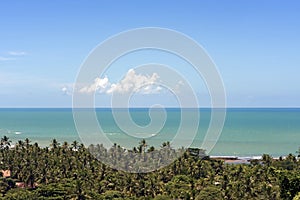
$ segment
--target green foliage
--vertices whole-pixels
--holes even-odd
[[[66,183],[63,184],[59,183],[50,183],[52,184],[44,185],[43,185],[37,188],[34,192],[37,196],[47,198],[51,198],[53,199],[61,197],[71,197],[75,190],[73,186]]]
[[[31,191],[22,189],[13,189],[9,191],[5,194],[5,198],[4,196],[3,199],[8,200],[18,200],[31,199],[35,199],[39,198]]]
[[[298,192],[298,194],[292,199],[295,200],[300,200],[300,192]]]
[[[166,195],[158,195],[153,199],[156,200],[171,200],[172,198]]]
[[[281,197],[284,199],[291,199],[298,194],[299,191],[300,193],[300,172],[298,171],[297,173],[293,174],[287,173],[289,172],[284,172],[283,174],[283,178],[281,178],[280,186],[281,190]]]
[[[219,200],[223,198],[223,196],[221,190],[222,189],[213,186],[209,186],[200,191],[199,195],[196,198],[196,200]]]
[[[110,191],[107,191],[102,195],[103,199],[107,200],[118,199],[123,199],[123,195],[124,196],[121,192],[112,190],[108,190]]]
[[[101,145],[93,145],[89,147],[90,151],[81,144],[75,141],[71,145],[66,142],[61,144],[56,140],[51,141],[51,148],[41,148],[37,143],[31,144],[29,139],[17,143],[14,148],[8,148],[11,142],[8,137],[1,139],[0,158],[0,169],[11,169],[11,177],[5,178],[0,177],[0,199],[77,199],[81,200],[86,199],[163,199],[230,199],[234,200],[247,199],[299,199],[300,185],[300,163],[294,155],[290,154],[285,159],[275,160],[268,155],[263,155],[263,159],[247,164],[225,164],[221,161],[210,159],[203,150],[199,150],[195,148],[186,150],[181,149],[175,150],[170,147],[170,143],[166,142],[162,144],[162,150],[147,146],[146,140],[141,141],[138,146],[122,157],[125,151],[119,146],[115,144],[111,149],[106,149]],[[144,152],[150,152],[161,161],[171,159],[179,152],[186,152],[169,166],[150,173],[128,173],[110,168],[99,161],[94,156],[106,155],[108,159],[123,166],[129,166],[134,161],[139,162],[138,158],[143,159],[150,159]],[[23,182],[26,188],[16,188],[15,182]],[[130,152],[136,152],[135,159],[129,159]]]

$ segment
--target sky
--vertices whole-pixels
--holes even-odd
[[[121,32],[136,28],[151,27],[158,27],[170,29],[180,32],[190,37],[202,46],[217,66],[225,87],[228,107],[300,107],[300,81],[298,77],[300,73],[300,1],[282,1],[270,0],[235,1],[231,0],[221,1],[173,1],[169,0],[163,1],[156,0],[150,1],[118,1],[110,0],[94,1],[72,0],[60,1],[13,1],[1,1],[0,6],[0,107],[71,107],[74,84],[82,63],[93,49],[108,38]],[[168,106],[177,106],[178,102],[172,93],[152,83],[159,80],[160,74],[159,70],[150,74],[139,74],[134,68],[138,65],[151,62],[168,64],[184,76],[190,83],[198,96],[201,106],[209,106],[210,100],[203,81],[200,77],[195,77],[192,67],[172,55],[167,55],[163,52],[144,51],[122,57],[104,73],[96,76],[91,85],[79,89],[83,93],[96,93],[95,97],[97,106],[109,106],[112,92],[134,92],[132,106],[148,106],[156,103]],[[144,84],[148,85],[143,88],[137,89]]]

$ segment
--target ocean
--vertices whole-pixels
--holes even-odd
[[[300,108],[229,108],[227,111],[226,120],[221,134],[215,146],[208,154],[216,156],[221,155],[226,156],[226,155],[243,157],[252,156],[259,156],[265,153],[275,157],[284,156],[290,153],[295,154],[300,146]],[[30,139],[32,143],[37,142],[42,146],[49,146],[53,137],[61,143],[65,141],[70,143],[75,140],[80,142],[85,133],[89,134],[88,128],[84,134],[78,133],[73,118],[72,109],[66,108],[2,108],[0,111],[0,137],[7,136],[15,143],[19,140]],[[112,143],[117,143],[126,148],[131,148],[138,145],[141,138],[137,138],[127,134],[116,125],[111,109],[99,109],[96,109],[96,115],[100,125],[104,133]],[[166,121],[162,129],[155,136],[154,134],[146,140],[149,145],[159,146],[165,141],[171,141],[180,125],[181,117],[181,113],[179,108],[166,108],[166,115],[167,113]],[[193,140],[191,147],[200,147],[209,125],[211,114],[211,109],[200,109],[200,114],[199,127],[196,136]],[[151,122],[147,108],[131,108],[130,114],[134,122],[140,126],[144,126]],[[183,141],[187,139],[184,134],[177,138]],[[190,112],[195,112],[199,110],[191,108]],[[121,108],[118,112],[125,112]]]

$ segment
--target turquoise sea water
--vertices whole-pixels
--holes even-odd
[[[208,154],[215,155],[257,156],[267,152],[273,156],[283,156],[289,153],[295,153],[300,145],[300,109],[284,108],[245,109],[235,108],[227,109],[226,121],[221,135],[213,150]],[[71,142],[75,140],[81,140],[76,130],[71,109],[0,109],[0,137],[6,135],[14,142],[28,138],[33,142],[37,142],[43,146],[48,146],[54,137],[61,142],[66,141]],[[128,148],[138,144],[141,139],[134,138],[126,134],[119,129],[114,120],[110,109],[97,109],[96,111],[99,123],[110,140]],[[180,109],[167,109],[167,119],[163,129],[157,135],[147,139],[150,145],[155,145],[157,146],[163,142],[172,140],[180,124]],[[200,109],[201,118],[199,122],[199,127],[197,135],[192,145],[194,147],[199,147],[201,144],[208,127],[210,120],[210,109]],[[130,109],[130,113],[134,121],[141,126],[147,125],[150,121],[148,113],[148,109]],[[184,135],[178,139],[183,141],[187,139]],[[123,110],[118,111],[123,113]]]

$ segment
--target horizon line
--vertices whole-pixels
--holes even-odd
[[[233,107],[235,106],[231,107],[171,107],[165,106],[167,107],[90,107],[92,108],[86,107],[79,108],[67,107],[0,107],[0,109],[129,109],[135,108],[142,109],[151,109],[149,108],[158,109],[164,109],[162,108],[171,109],[175,109],[173,108],[180,109],[300,109],[300,106],[290,107],[286,106],[285,108],[284,106],[278,107],[266,107],[268,106],[262,107],[239,107],[241,106]]]

